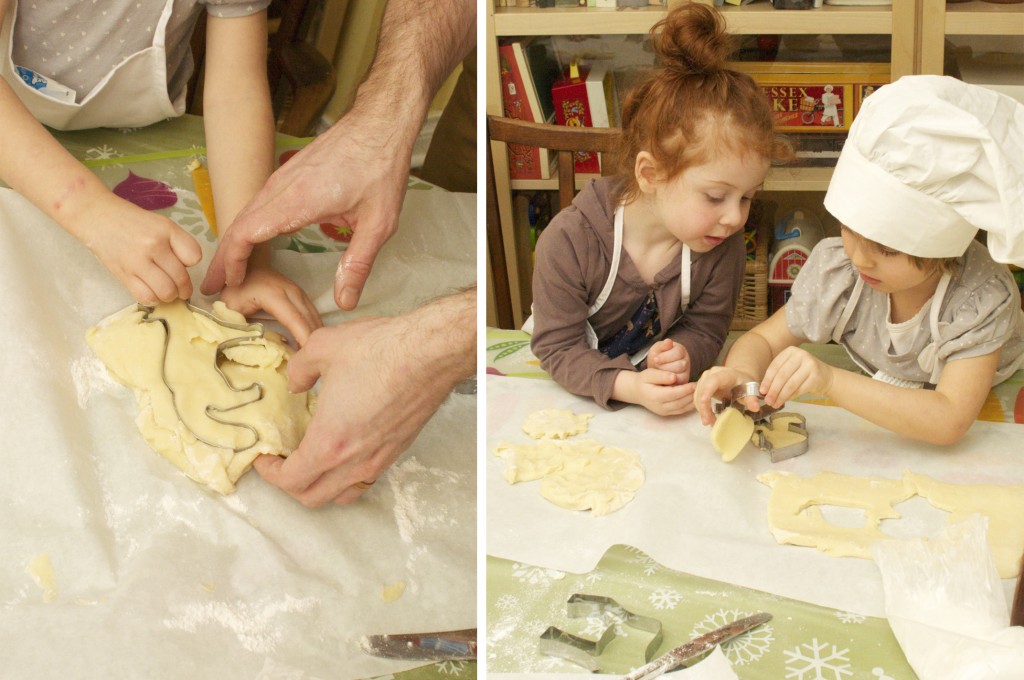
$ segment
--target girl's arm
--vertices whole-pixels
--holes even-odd
[[[948,445],[958,441],[975,421],[989,393],[1001,352],[997,351],[982,356],[948,362],[941,374],[935,390],[897,387],[862,375],[834,368],[832,384],[825,394],[839,406],[879,426],[908,437],[933,444]]]
[[[729,349],[722,367],[713,367],[705,371],[698,380],[694,398],[694,405],[704,425],[711,425],[715,420],[711,401],[713,397],[721,399],[729,396],[733,387],[751,381],[760,381],[776,356],[788,347],[797,346],[806,340],[792,334],[786,321],[785,309],[781,309],[750,331],[740,336]],[[757,409],[756,399],[751,398],[747,408]]]
[[[228,18],[208,17],[204,91],[204,122],[211,181],[218,225],[231,225],[236,215],[263,186],[274,168],[275,128],[266,68],[267,19],[264,11],[249,16]],[[301,346],[313,330],[322,325],[319,315],[304,291],[271,267],[271,250],[269,244],[262,244],[255,249],[249,272],[240,286],[223,290],[222,298],[227,305],[247,316],[264,308],[289,329]]]
[[[190,297],[192,288],[186,267],[199,263],[202,253],[194,239],[165,217],[144,210],[114,195],[97,177],[70,154],[28,110],[5,80],[0,79],[0,172],[0,178],[89,248],[139,302],[146,304]],[[8,0],[0,0],[0,20],[12,9]]]

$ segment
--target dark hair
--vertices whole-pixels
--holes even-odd
[[[661,65],[627,96],[622,110],[622,133],[615,159],[617,171],[628,180],[622,197],[629,201],[640,192],[633,172],[637,156],[642,151],[650,152],[667,178],[673,178],[689,167],[707,162],[723,148],[740,154],[749,153],[771,160],[784,160],[788,155],[776,136],[768,98],[749,75],[728,68],[727,60],[733,49],[731,36],[726,32],[724,18],[711,7],[693,2],[676,7],[651,29],[650,37]]]

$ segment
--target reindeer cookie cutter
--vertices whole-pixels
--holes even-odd
[[[577,593],[570,596],[567,602],[567,617],[572,618],[580,618],[604,615],[608,613],[621,618],[621,624],[653,635],[645,650],[645,663],[651,662],[663,640],[662,624],[659,620],[630,612],[610,597]],[[606,647],[616,636],[615,628],[617,624],[613,623],[605,628],[598,640],[591,640],[574,635],[554,626],[550,626],[540,637],[538,649],[542,654],[562,658],[581,666],[592,672],[599,671],[598,658]]]
[[[249,424],[231,421],[222,416],[243,407],[259,401],[264,397],[264,389],[261,383],[255,382],[243,387],[236,387],[224,372],[220,364],[220,360],[227,350],[244,345],[257,344],[264,339],[264,326],[259,323],[235,323],[223,320],[211,312],[195,306],[185,299],[184,304],[189,311],[208,319],[220,326],[246,334],[224,340],[217,345],[214,354],[213,367],[229,390],[240,394],[255,390],[255,397],[226,408],[217,407],[211,404],[205,406],[204,413],[210,420],[227,426],[240,428],[250,433],[252,440],[239,446],[228,446],[208,440],[193,429],[182,416],[178,404],[178,395],[167,379],[167,357],[171,339],[171,325],[166,318],[151,317],[157,307],[139,304],[138,308],[142,313],[142,323],[159,323],[164,328],[164,342],[161,363],[161,379],[171,396],[171,400],[175,415],[184,428],[197,440],[214,448],[228,449],[235,453],[246,450],[256,445],[261,440],[258,431]]]

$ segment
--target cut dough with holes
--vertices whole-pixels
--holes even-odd
[[[871,558],[870,546],[876,541],[893,538],[879,529],[882,520],[899,518],[900,514],[893,506],[919,494],[935,507],[950,513],[947,519],[949,523],[957,522],[975,513],[988,517],[988,540],[1000,577],[1013,578],[1021,571],[1020,557],[1024,548],[1024,533],[1020,530],[1024,509],[1024,485],[964,485],[944,483],[906,470],[901,480],[861,477],[825,472],[806,478],[785,472],[772,471],[759,475],[758,480],[772,488],[767,508],[767,519],[772,534],[779,543],[813,547],[829,555]],[[840,527],[825,520],[818,506],[829,505],[861,509],[866,514],[864,527]]]
[[[496,455],[506,462],[505,479],[510,483],[541,479],[540,490],[542,496],[559,507],[576,510],[590,510],[595,515],[604,515],[619,509],[632,500],[645,478],[644,469],[638,454],[629,450],[607,447],[592,439],[560,441],[546,439],[537,444],[520,446],[501,442],[496,448]]]
[[[773,449],[781,449],[807,440],[807,435],[800,432],[794,432],[789,429],[790,425],[803,426],[803,421],[795,415],[784,415],[780,414],[772,417],[770,426],[758,426],[757,430],[762,433]]]
[[[589,413],[577,414],[570,410],[566,409],[549,408],[531,413],[526,418],[522,428],[524,432],[534,439],[548,438],[563,439],[586,432],[588,428],[588,422],[594,415]]]
[[[733,461],[750,441],[754,433],[755,427],[753,419],[736,408],[727,408],[718,415],[711,431],[711,442],[713,447],[722,457],[722,461],[729,462]]]
[[[131,388],[138,399],[137,425],[150,446],[193,479],[225,495],[234,491],[234,485],[259,454],[288,455],[300,442],[315,406],[312,393],[291,394],[287,388],[287,363],[292,351],[278,334],[267,332],[260,338],[257,331],[233,330],[191,310],[183,301],[158,305],[148,315],[135,304],[115,314],[88,331],[86,341],[117,381]],[[216,301],[212,313],[219,319],[234,324],[246,324],[244,317]],[[237,336],[251,337],[247,344],[225,349],[219,361],[223,377],[216,370],[218,344]],[[163,320],[170,331],[165,344],[164,324],[144,318]],[[262,385],[262,396],[250,385]]]

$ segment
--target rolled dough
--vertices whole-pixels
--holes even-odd
[[[755,427],[753,419],[736,408],[726,408],[717,418],[711,430],[711,442],[713,447],[722,457],[723,461],[730,462],[736,458],[753,436]]]
[[[315,397],[310,393],[290,394],[287,388],[286,364],[292,352],[277,333],[233,330],[191,310],[183,301],[158,305],[149,314],[134,304],[111,316],[86,332],[87,342],[115,379],[133,390],[138,402],[137,426],[150,446],[193,479],[224,495],[233,492],[235,483],[259,454],[287,455],[299,444],[313,412]],[[218,319],[234,324],[245,324],[244,317],[216,301],[212,312]],[[247,343],[225,349],[218,358],[218,345],[241,335]]]
[[[546,439],[534,445],[514,445],[502,442],[496,448],[496,455],[506,462],[505,479],[511,483],[541,479],[540,492],[543,497],[559,507],[576,510],[591,510],[594,515],[604,515],[619,509],[630,502],[645,480],[644,469],[638,454],[629,450],[607,447],[592,439],[564,441]]]
[[[564,409],[549,408],[531,413],[526,417],[522,430],[534,439],[548,438],[563,439],[586,432],[588,428],[588,422],[594,414],[575,414],[572,410]]]
[[[1021,519],[1024,515],[1024,485],[964,485],[944,483],[906,470],[901,480],[861,477],[825,472],[806,478],[785,472],[772,471],[759,475],[758,480],[772,488],[767,508],[767,520],[772,533],[778,543],[814,547],[829,555],[871,558],[870,546],[874,541],[893,539],[879,528],[883,519],[899,519],[900,513],[892,507],[918,494],[937,508],[949,512],[946,522],[955,523],[975,513],[989,517],[988,542],[1001,578],[1014,578],[1021,570],[1020,558],[1024,548],[1024,534],[1021,530]],[[864,527],[841,527],[828,522],[817,506],[830,505],[861,509],[866,514]]]

